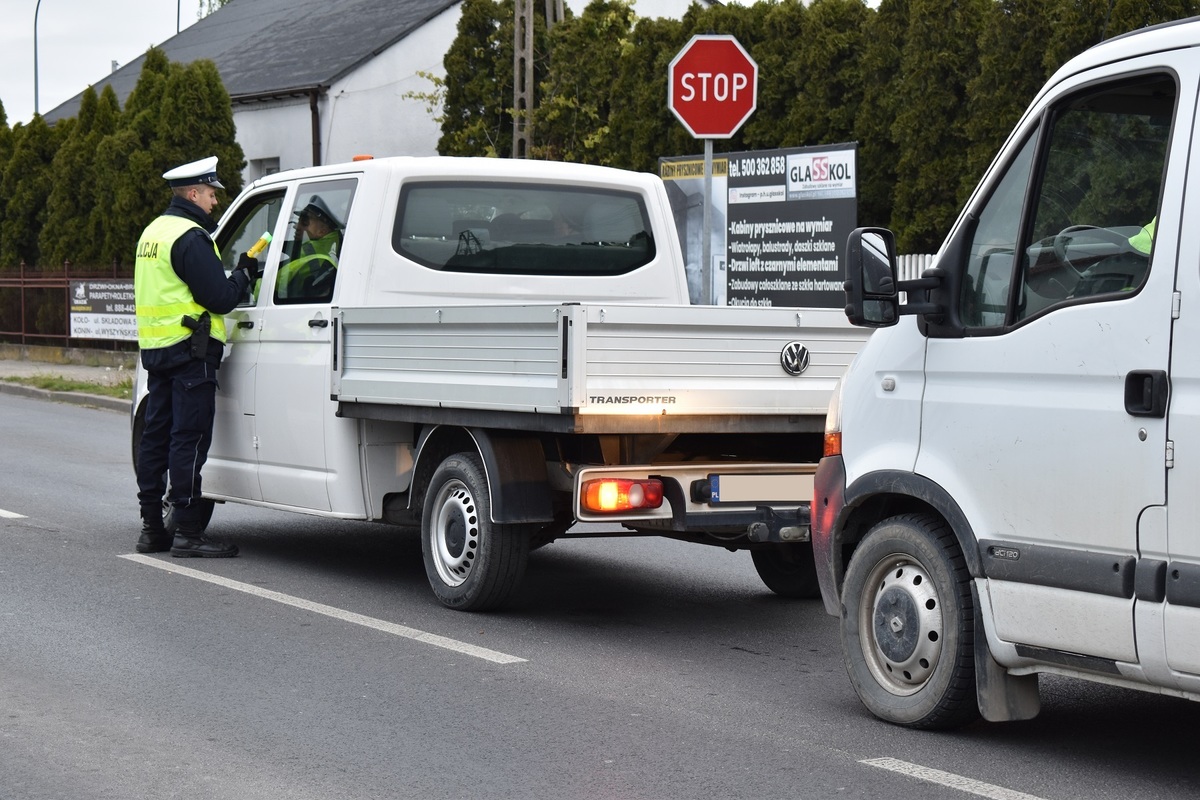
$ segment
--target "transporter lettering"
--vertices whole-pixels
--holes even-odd
[[[673,396],[589,396],[589,401],[593,404],[674,404],[677,399]]]

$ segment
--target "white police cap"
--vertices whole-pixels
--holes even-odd
[[[215,155],[176,167],[164,173],[163,178],[167,180],[172,188],[201,184],[205,184],[221,189],[225,188],[218,180],[216,170],[218,159]]]

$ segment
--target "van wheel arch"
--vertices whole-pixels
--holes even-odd
[[[983,577],[982,559],[979,552],[978,541],[967,518],[951,495],[939,485],[925,477],[904,471],[878,471],[861,476],[846,488],[843,520],[838,527],[838,545],[834,566],[837,591],[840,597],[844,582],[846,567],[859,543],[879,521],[901,514],[918,514],[931,515],[949,527],[955,537],[971,577]]]
[[[430,479],[441,463],[449,456],[460,453],[469,453],[478,457],[485,473],[492,516],[496,522],[544,525],[557,521],[545,466],[546,457],[540,439],[523,434],[487,429],[438,425],[425,429],[419,437],[414,467],[414,489],[411,493],[411,507],[418,510],[423,506]]]

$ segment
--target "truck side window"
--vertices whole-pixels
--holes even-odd
[[[962,288],[960,313],[963,324],[968,327],[989,327],[1004,325],[1013,280],[1023,201],[1028,183],[1036,139],[1031,136],[1007,169],[981,211],[969,252],[968,261]]]
[[[396,252],[428,268],[453,272],[543,275],[622,275],[651,262],[656,252],[644,203],[638,193],[535,184],[454,181],[412,183],[402,189],[391,241]]]
[[[1046,112],[1039,131],[1028,139],[980,209],[963,274],[959,303],[961,324],[978,332],[996,331],[1064,304],[1119,299],[1139,290],[1146,278],[1177,92],[1173,77],[1159,74],[1079,92]]]
[[[1050,111],[1038,193],[1033,199],[1028,243],[1023,252],[1023,294],[1015,319],[1025,319],[1063,302],[1122,299],[1139,290],[1148,275],[1152,238],[1141,231],[1156,220],[1177,93],[1173,77],[1159,74],[1081,92]]]
[[[302,184],[298,189],[289,223],[274,290],[274,304],[328,303],[332,301],[338,266],[344,243],[344,234],[357,183],[355,179],[336,179]]]
[[[240,255],[254,245],[264,232],[274,232],[283,207],[284,191],[280,190],[254,196],[235,210],[237,222],[233,225],[224,227],[221,238],[217,243],[226,272],[232,271],[236,266]],[[257,287],[251,287],[251,292],[238,303],[241,307],[255,305],[257,298]],[[260,264],[265,261],[266,253],[259,254]]]

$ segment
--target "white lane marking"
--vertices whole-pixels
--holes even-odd
[[[1043,800],[1036,796],[982,782],[955,774],[892,758],[864,759],[860,763],[893,771],[933,783],[957,789],[994,800]]]
[[[140,554],[127,554],[119,557],[184,576],[193,578],[294,607],[431,645],[500,664],[522,663],[528,660],[435,634],[396,624],[315,602],[192,569]]]
[[[28,518],[24,516],[26,515],[19,514],[15,512],[7,511],[0,508],[0,518],[19,519]]]

